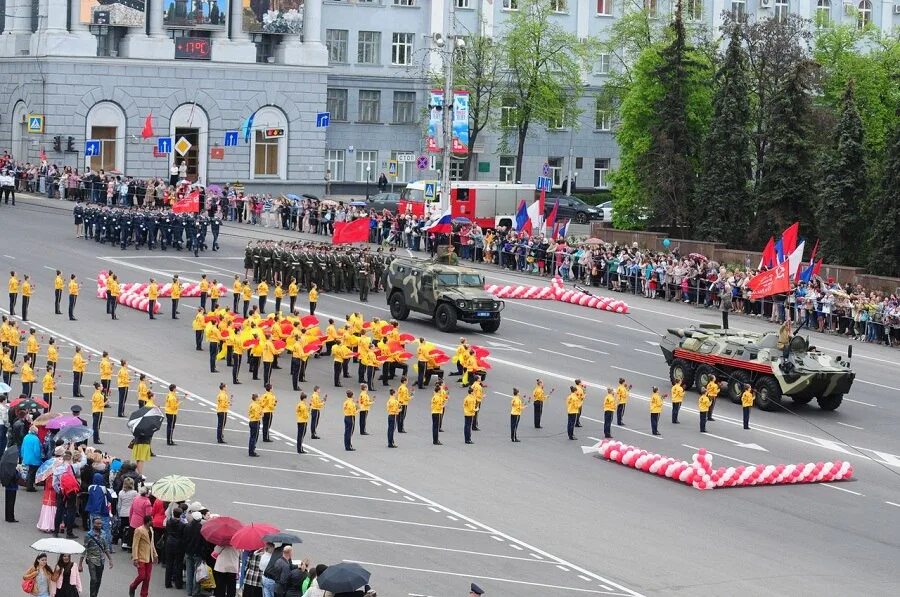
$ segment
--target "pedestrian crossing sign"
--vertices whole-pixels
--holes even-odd
[[[427,199],[435,199],[435,183],[426,183],[424,186],[424,197]]]
[[[388,174],[393,177],[396,177],[398,174],[398,162],[395,160],[390,160],[388,163]]]
[[[44,134],[44,115],[40,114],[28,114],[26,118],[27,118],[27,129],[28,133],[40,134]]]

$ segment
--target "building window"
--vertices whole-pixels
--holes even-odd
[[[254,157],[254,177],[277,176],[277,168],[279,139],[274,138],[272,139],[266,138],[264,131],[260,130],[255,130]]]
[[[611,55],[608,53],[601,53],[598,55],[597,68],[597,74],[604,75],[609,74],[611,65]]]
[[[85,164],[94,170],[100,170],[111,171],[124,169],[125,154],[126,116],[117,103],[104,101],[96,104],[91,108],[86,119],[85,139],[101,140],[101,153],[97,156],[85,157]]]
[[[815,15],[815,24],[817,28],[824,28],[829,26],[831,22],[831,5],[830,0],[818,0],[817,3]]]
[[[550,0],[550,7],[553,12],[558,13],[568,13],[568,4],[567,0]]]
[[[594,160],[594,177],[593,184],[594,188],[608,188],[608,180],[610,161],[608,158],[599,158]]]
[[[356,155],[356,178],[357,182],[366,182],[367,180],[371,182],[377,165],[377,150],[357,150]]]
[[[108,126],[93,126],[91,129],[91,139],[101,141],[101,155],[90,157],[90,168],[95,171],[101,170],[108,171],[116,170],[117,127]]]
[[[552,186],[557,188],[561,186],[562,182],[562,169],[563,157],[551,157],[547,160],[550,170],[550,176],[552,180]]]
[[[613,1],[611,0],[597,0],[597,11],[596,11],[598,15],[610,16],[612,15]]]
[[[328,29],[326,32],[326,39],[325,41],[329,57],[329,62],[340,64],[347,63],[348,30]]]
[[[519,10],[518,4],[518,0],[503,0],[502,8],[506,10]]]
[[[470,4],[470,0],[455,0],[456,6],[456,8],[461,9],[468,9],[472,6]]]
[[[450,179],[455,181],[464,180],[464,172],[465,160],[461,159],[450,159]]]
[[[412,58],[414,33],[392,33],[392,65],[407,65],[411,64]]]
[[[774,13],[774,17],[777,22],[786,22],[789,12],[788,0],[775,0],[774,7],[775,11]]]
[[[412,170],[414,166],[414,162],[405,161],[401,161],[398,159],[401,154],[409,154],[414,152],[399,150],[393,150],[391,153],[391,160],[397,162],[397,176],[392,179],[389,175],[389,180],[396,182],[406,182],[412,179]]]
[[[375,123],[380,122],[380,102],[381,92],[377,90],[359,90],[359,122],[368,123]]]
[[[611,111],[607,109],[606,104],[597,98],[596,102],[595,121],[595,130],[600,131],[610,131],[611,127],[612,115]]]
[[[272,107],[266,106],[258,110],[254,117],[254,133],[251,151],[251,178],[277,177],[282,179],[286,178],[287,159],[287,119],[282,111]],[[279,128],[284,130],[285,134],[281,137],[266,138],[265,130],[273,128]]]
[[[687,19],[691,21],[701,21],[703,18],[703,4],[702,0],[688,0],[687,5],[686,14],[687,12]]]
[[[393,5],[395,6],[399,6],[410,7],[415,5],[415,0],[393,0]]]
[[[746,17],[746,7],[745,0],[731,0],[731,13],[733,18],[738,19],[742,19]]]
[[[326,169],[330,171],[330,181],[335,182],[342,182],[345,178],[345,150],[326,150]]]
[[[868,0],[864,0],[858,3],[858,21],[857,25],[859,29],[864,29],[871,23],[872,3]]]
[[[500,126],[504,128],[510,128],[515,126],[516,122],[516,102],[514,96],[503,96],[500,111]]]
[[[564,128],[565,118],[565,114],[564,110],[559,110],[554,113],[548,120],[548,129],[553,130],[561,130]]]
[[[644,7],[647,13],[650,18],[656,18],[658,13],[658,0],[644,0]]]
[[[499,182],[514,183],[515,181],[515,171],[516,156],[507,155],[505,156],[500,156],[499,171]]]
[[[326,107],[332,121],[348,121],[347,113],[348,93],[348,89],[328,88],[327,92]]]
[[[415,92],[394,91],[393,98],[393,123],[398,124],[409,124],[415,122]]]
[[[357,60],[359,64],[364,64],[375,65],[380,64],[380,56],[381,34],[379,31],[358,31],[358,53]]]

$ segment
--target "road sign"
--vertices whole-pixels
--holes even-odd
[[[192,148],[192,144],[184,137],[182,135],[175,144],[174,148],[179,155],[183,156]]]
[[[550,167],[549,163],[544,163],[542,169],[542,173],[543,177],[548,177],[550,174]]]
[[[420,155],[416,160],[416,165],[418,170],[424,170],[428,169],[429,165],[429,160],[428,156],[424,155]]]
[[[101,140],[86,140],[85,143],[84,155],[87,157],[99,156],[101,153]]]
[[[316,114],[316,128],[328,128],[330,121],[330,112],[321,112]]]
[[[172,137],[159,137],[157,140],[157,153],[162,154],[170,154],[172,150]]]
[[[394,177],[398,176],[398,161],[394,160],[390,160],[388,163],[388,175]]]
[[[396,157],[398,162],[412,162],[416,161],[416,155],[413,153],[399,153]]]
[[[231,146],[237,146],[239,137],[239,131],[233,130],[231,131],[225,131],[224,138],[224,146],[228,147]]]
[[[27,133],[44,134],[44,114],[27,114]]]
[[[220,160],[224,159],[225,151],[223,147],[214,147],[210,149],[210,158],[216,160]]]
[[[424,187],[424,198],[429,199],[435,199],[435,187],[436,187],[435,183],[426,183]]]
[[[546,177],[542,176],[537,178],[536,185],[536,190],[548,192],[552,191],[552,180],[550,177]]]
[[[268,128],[264,130],[264,135],[266,139],[279,138],[284,137],[285,133],[285,128]]]

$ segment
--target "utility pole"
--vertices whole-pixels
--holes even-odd
[[[573,128],[570,127],[569,143],[567,165],[566,187],[565,192],[566,197],[571,195],[573,172],[574,151],[573,142]]]
[[[447,1],[448,9],[448,17],[447,32],[441,50],[444,69],[444,87],[442,112],[443,126],[443,163],[441,175],[440,205],[450,207],[450,165],[452,157],[452,134],[454,101],[453,94],[453,70],[456,47],[455,22],[455,0]]]

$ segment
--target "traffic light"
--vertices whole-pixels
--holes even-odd
[[[61,152],[61,147],[62,137],[58,135],[53,137],[53,147],[54,151],[59,152]]]
[[[67,152],[75,152],[76,150],[74,144],[75,140],[73,136],[68,136],[67,141]]]

